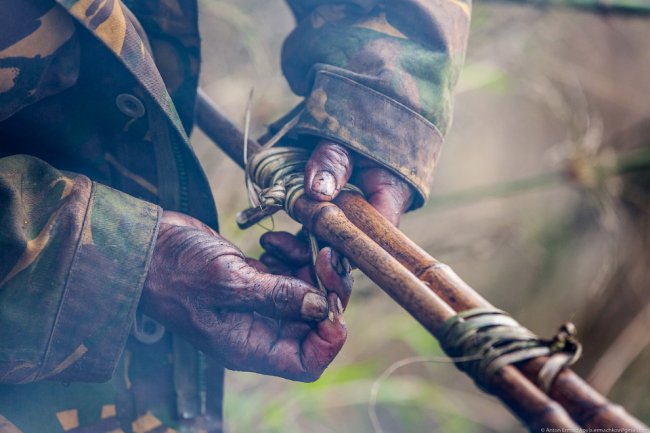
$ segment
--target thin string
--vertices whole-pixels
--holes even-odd
[[[310,244],[311,252],[312,265],[316,268],[316,262],[319,250],[319,247],[317,239],[311,232],[307,232],[308,234]],[[327,294],[327,290],[326,290],[317,274],[314,271],[315,278],[318,286],[322,294]]]
[[[252,102],[254,91],[254,87],[252,87],[249,93],[245,111],[244,122],[244,132],[243,155],[244,164],[247,164],[248,158],[248,148],[250,129],[250,123],[252,108]],[[245,169],[244,175],[246,188],[247,189],[249,205],[256,207],[260,205],[258,198],[258,192],[254,183],[250,181],[250,177]]]
[[[254,86],[250,90],[246,105],[244,121],[244,132],[243,155],[243,160],[246,164],[248,160],[248,148],[250,133],[250,128],[252,108],[252,104],[254,93]],[[246,171],[244,172],[245,184],[247,191],[247,195],[250,206],[257,207],[261,206],[259,199],[259,191],[254,183],[250,181],[250,179]],[[266,227],[260,221],[256,224],[266,231],[273,231],[275,228],[275,221],[271,215],[271,227]]]
[[[441,356],[420,356],[405,358],[395,362],[388,367],[373,383],[371,389],[368,404],[368,413],[374,433],[385,433],[381,425],[376,409],[379,391],[381,387],[389,378],[393,374],[399,369],[406,366],[423,363],[437,363],[441,364],[458,363],[479,360],[482,355],[472,355],[452,358]]]
[[[299,121],[300,117],[304,110],[301,110],[288,122],[273,136],[262,146],[262,149],[267,149],[274,146],[277,142],[281,140]]]
[[[250,123],[252,107],[252,103],[254,91],[254,86],[250,90],[246,105],[245,116],[244,135],[243,158],[244,164],[248,159],[248,144],[250,128]]]

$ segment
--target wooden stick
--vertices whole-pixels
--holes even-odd
[[[436,260],[391,224],[360,196],[352,193],[342,192],[335,201],[351,222],[379,244],[387,252],[396,259],[421,280],[457,312],[475,308],[494,307],[482,297],[466,283],[448,266]],[[615,427],[641,431],[648,427],[629,414],[621,407],[612,403],[591,387],[568,367],[558,375],[550,390],[549,395],[563,406],[583,428],[606,427]],[[538,383],[539,372],[548,358],[541,357],[518,364],[519,369],[534,383]]]
[[[347,219],[341,210],[335,204],[312,201],[303,196],[296,201],[293,211],[300,221],[310,231],[346,256],[355,258],[355,265],[416,319],[426,329],[439,340],[443,323],[457,313],[393,257]],[[531,432],[538,432],[543,428],[574,429],[579,428],[562,407],[537,388],[514,367],[509,365],[501,369],[492,379],[490,385],[494,394],[503,401],[506,406],[528,426]]]
[[[198,90],[195,111],[196,122],[199,127],[219,148],[225,152],[227,156],[241,167],[245,169],[244,152],[243,147],[244,139],[244,135],[236,125],[231,121],[227,117],[213,101],[208,96],[200,87]],[[247,153],[249,157],[261,149],[260,144],[253,140],[249,139]]]
[[[374,209],[363,200],[353,200],[354,195],[345,193],[339,196],[338,202],[356,222],[352,224],[333,204],[312,202],[304,198],[298,200],[295,211],[301,221],[345,255],[353,257],[361,269],[435,336],[441,323],[456,312],[476,306],[491,306],[488,302],[475,292],[448,267],[439,263],[375,212],[371,214],[376,218],[362,219],[353,209]],[[549,427],[553,424],[565,426],[575,425],[561,408],[521,375],[515,368],[509,366],[502,369],[493,382],[494,389],[507,406],[532,428]],[[585,420],[584,426],[602,422],[606,425],[644,427],[641,423],[610,403],[567,369],[556,378],[552,393],[576,420]],[[242,134],[200,90],[197,105],[197,120],[199,127],[241,167],[245,166],[242,148],[244,139]],[[524,371],[535,380],[544,360],[534,360],[525,364]],[[260,148],[259,144],[249,141],[249,156]],[[400,242],[404,242],[404,248],[389,247]],[[383,244],[378,246],[372,239],[379,240]],[[602,410],[607,416],[600,416]]]

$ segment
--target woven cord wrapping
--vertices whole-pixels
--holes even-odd
[[[563,368],[574,364],[581,355],[581,345],[575,338],[575,326],[570,323],[565,323],[551,340],[543,340],[521,325],[505,312],[490,308],[478,308],[462,312],[449,319],[442,327],[440,342],[443,349],[451,358],[459,358],[456,362],[457,367],[469,375],[485,391],[490,392],[490,384],[494,375],[504,366],[543,356],[549,356],[548,360],[540,371],[538,379],[540,387],[548,393],[553,381]]]
[[[304,194],[304,170],[310,155],[308,150],[300,148],[278,147],[270,147],[273,142],[267,144],[248,161],[246,167],[246,181],[251,207],[237,214],[237,223],[241,229],[245,229],[271,216],[282,208],[295,220],[297,219],[293,212],[294,203]],[[314,264],[320,247],[315,237],[310,232],[309,237],[312,260]],[[346,184],[342,190],[355,192],[364,195],[359,189],[351,184]],[[316,278],[319,288],[324,292],[326,291],[317,275]],[[343,259],[347,264],[347,259]]]
[[[265,147],[250,158],[246,166],[247,176],[246,180],[252,207],[239,213],[236,221],[241,228],[247,228],[270,216],[282,208],[295,220],[293,209],[296,200],[304,194],[304,170],[310,155],[310,151],[302,148],[278,147]],[[345,184],[343,190],[356,192],[362,194],[360,190],[351,184]]]

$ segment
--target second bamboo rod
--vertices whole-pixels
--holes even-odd
[[[379,214],[373,207],[357,194],[342,192],[335,201],[351,222],[379,244],[387,252],[413,273],[457,312],[478,308],[493,307],[490,303],[481,296],[457,275],[450,267],[436,260]],[[548,394],[565,407],[574,419],[584,428],[626,428],[632,431],[647,431],[648,427],[625,411],[621,406],[613,404],[589,385],[570,369],[565,368],[557,376]],[[549,357],[540,357],[535,359],[519,363],[518,366],[533,383],[538,383],[538,374]]]

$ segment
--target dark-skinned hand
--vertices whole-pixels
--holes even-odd
[[[349,179],[364,192],[369,203],[394,225],[398,225],[402,214],[408,210],[413,201],[413,190],[406,182],[390,171],[369,159],[351,152],[343,146],[323,139],[313,151],[306,167],[305,178],[305,190],[310,198],[320,201],[329,201],[334,199]]]
[[[204,224],[188,216],[173,212],[164,212],[141,302],[142,311],[186,339],[205,353],[216,358],[228,368],[278,376],[294,380],[312,381],[318,378],[343,346],[347,333],[342,314],[349,297],[351,286],[350,270],[342,266],[338,257],[330,248],[323,248],[317,256],[315,268],[307,265],[306,244],[288,233],[267,233],[261,242],[271,250],[263,255],[262,262],[246,258],[240,250]],[[314,284],[314,269],[327,291],[325,296]],[[272,274],[264,261],[279,269],[283,275]]]

